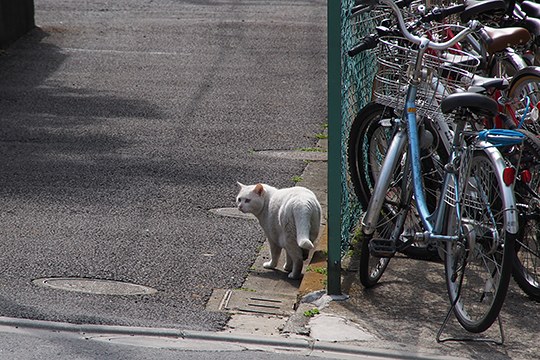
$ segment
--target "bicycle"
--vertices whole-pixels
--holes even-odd
[[[535,184],[540,173],[537,163],[540,158],[537,135],[538,99],[534,92],[540,83],[540,68],[528,67],[521,70],[509,82],[503,79],[486,78],[474,76],[472,86],[478,91],[489,94],[500,102],[500,109],[505,111],[513,122],[515,128],[519,123],[534,133],[521,130],[526,140],[523,147],[528,159],[534,159],[523,165],[518,174],[527,173],[531,175],[518,177],[520,196],[520,217],[522,225],[530,230],[540,229],[540,207],[536,205],[539,199],[540,188]],[[360,110],[351,126],[348,148],[349,171],[354,190],[363,209],[366,208],[386,150],[391,139],[393,120],[397,115],[390,102],[381,102],[377,99]],[[520,287],[530,298],[540,301],[540,259],[539,243],[533,235],[536,231],[526,231],[518,240],[513,271],[513,276]],[[432,260],[439,260],[438,251],[431,245],[416,242],[412,244],[401,244],[397,250],[412,258]],[[464,11],[466,5],[459,5],[445,8],[435,8],[412,21],[418,24],[429,24],[433,19],[437,22]],[[424,178],[427,190],[434,185],[439,175],[436,171],[436,157],[430,157],[429,152],[425,152],[423,163],[425,171]],[[500,55],[491,56],[491,61],[484,61],[482,65],[502,63],[509,61],[513,64],[524,63],[512,49],[503,49]],[[366,41],[361,42],[358,47],[349,53],[353,55],[363,50],[377,45],[375,37],[369,36]],[[436,26],[435,31],[424,25],[425,33],[431,36],[437,33],[442,27],[448,37],[452,37],[452,25]],[[506,39],[520,39],[514,32],[507,29],[504,34],[498,36],[499,43]],[[448,154],[436,146],[439,160],[444,161]],[[428,129],[427,133],[437,135],[428,119],[423,122]],[[497,121],[496,128],[512,126],[512,122]],[[393,34],[400,33],[390,28],[385,28],[386,33]],[[414,217],[410,216],[409,227],[415,227]],[[479,52],[485,60],[487,52],[480,48]],[[440,138],[434,137],[437,142],[445,142],[445,137]],[[465,91],[454,86],[451,90]],[[527,115],[527,110],[529,106],[533,109]],[[526,106],[525,99],[531,104]]]
[[[512,185],[515,178],[515,169],[507,165],[497,146],[516,146],[522,143],[523,134],[510,130],[487,130],[479,136],[477,132],[468,130],[468,124],[479,117],[492,116],[498,113],[495,100],[481,94],[467,93],[452,94],[441,101],[442,114],[453,114],[454,130],[442,135],[452,137],[448,160],[439,170],[442,174],[439,190],[433,194],[435,202],[428,204],[422,177],[421,144],[417,115],[417,91],[431,73],[450,72],[453,65],[440,58],[444,65],[425,63],[426,49],[444,51],[478,29],[478,24],[473,22],[449,41],[438,43],[411,34],[407,30],[399,8],[390,0],[366,1],[373,7],[380,4],[390,7],[395,14],[404,37],[418,48],[411,49],[409,73],[404,75],[408,81],[402,120],[395,121],[393,137],[374,185],[373,192],[362,220],[362,247],[360,259],[360,280],[365,287],[371,287],[379,281],[396,249],[396,244],[417,241],[426,241],[438,247],[444,258],[446,283],[452,310],[461,325],[470,332],[482,332],[489,328],[497,318],[505,298],[510,278],[513,247],[519,229],[518,218]],[[421,221],[422,231],[404,234],[403,230],[412,210]],[[447,123],[443,119],[437,123]]]

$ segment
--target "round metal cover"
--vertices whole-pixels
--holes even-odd
[[[157,290],[146,286],[119,281],[98,279],[84,278],[43,278],[33,280],[33,283],[40,286],[69,291],[97,294],[110,295],[145,295],[157,293]]]

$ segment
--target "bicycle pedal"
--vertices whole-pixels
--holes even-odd
[[[368,246],[371,255],[377,257],[393,257],[396,252],[396,246],[394,241],[389,239],[372,238],[369,243]]]
[[[397,241],[396,248],[396,252],[400,252],[404,250],[410,246],[415,242],[415,240],[414,236],[408,235],[401,235],[399,241]]]

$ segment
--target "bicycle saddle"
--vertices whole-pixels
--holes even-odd
[[[530,33],[535,35],[536,37],[540,36],[540,20],[539,18],[531,17],[527,17],[524,19],[519,21],[516,25],[527,29]]]
[[[508,47],[525,44],[531,40],[531,35],[527,29],[519,27],[499,28],[494,28],[485,26],[484,29],[491,39],[491,43],[487,44],[487,49],[489,53],[499,52],[503,50]]]
[[[508,88],[509,84],[508,80],[503,78],[497,78],[485,77],[475,74],[473,78],[470,86],[467,92],[482,92],[488,89],[504,90],[504,89]]]
[[[506,10],[506,4],[504,0],[465,0],[466,9],[460,15],[462,22],[466,23],[471,20],[475,19],[481,14],[496,11],[494,12],[500,11],[504,13]]]
[[[498,114],[498,105],[496,101],[485,95],[475,93],[466,92],[462,93],[453,93],[441,101],[441,111],[446,114],[462,108],[466,108],[475,114],[481,116],[493,116]]]
[[[540,18],[540,4],[530,1],[523,1],[520,6],[522,11],[529,16],[537,18]]]

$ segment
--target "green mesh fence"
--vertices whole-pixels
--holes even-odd
[[[366,15],[350,17],[349,12],[355,0],[343,0],[342,4],[341,25],[342,53],[342,99],[341,108],[342,130],[341,163],[342,179],[346,179],[342,185],[342,204],[341,249],[344,254],[349,248],[351,235],[354,231],[360,217],[361,209],[353,190],[348,171],[347,149],[350,127],[358,111],[369,102],[371,95],[371,86],[376,70],[375,56],[372,51],[366,51],[352,58],[347,55],[347,50],[351,49],[361,39],[374,31],[374,25]]]

